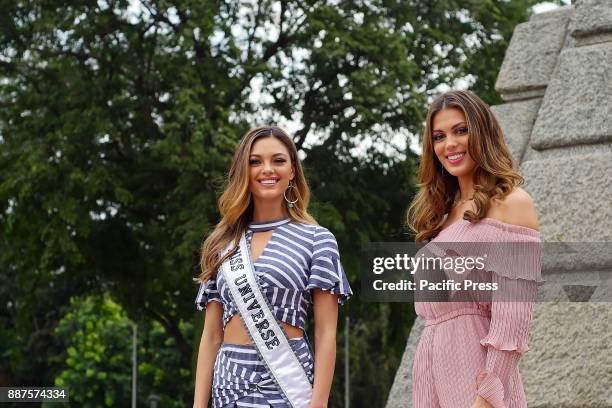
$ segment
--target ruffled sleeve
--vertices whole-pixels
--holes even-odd
[[[456,234],[464,238],[469,236],[470,240],[460,241],[451,241],[454,237],[450,237],[449,241],[431,242],[425,246],[429,255],[445,259],[449,257],[465,257],[482,260],[486,272],[485,276],[490,276],[491,272],[499,276],[511,279],[521,279],[535,282],[539,286],[544,283],[541,273],[541,244],[538,232],[529,228],[508,224],[491,219],[485,219],[478,222],[476,226],[467,226]],[[448,274],[462,275],[466,277],[474,271],[479,274],[481,261],[459,269],[445,268]]]
[[[338,295],[338,303],[341,305],[352,296],[352,291],[340,260],[337,242],[334,236],[330,231],[323,227],[317,226],[315,230],[313,245],[313,253],[306,290],[321,289]]]
[[[201,283],[195,300],[197,310],[201,311],[205,309],[208,302],[213,301],[222,302],[220,295],[217,288],[216,282],[216,278],[212,278],[205,282],[206,283]]]
[[[490,245],[486,270],[491,273],[490,279],[499,288],[492,294],[491,309],[491,321],[488,333],[479,343],[487,348],[486,367],[477,377],[477,394],[484,398],[495,408],[501,408],[506,406],[504,401],[507,397],[508,387],[511,377],[516,370],[521,355],[529,350],[528,341],[533,322],[533,304],[539,287],[543,282],[541,275],[541,254],[539,238],[532,233],[525,236],[515,236],[512,242]]]
[[[491,321],[489,332],[480,342],[487,350],[486,364],[484,369],[477,378],[477,393],[485,399],[495,408],[505,407],[504,401],[510,378],[516,370],[521,355],[529,350],[528,340],[533,321],[533,301],[523,301],[530,296],[535,299],[538,284],[534,281],[519,279],[514,280],[494,274],[493,282],[498,284],[498,291],[506,293],[499,296],[507,297],[507,293],[516,293],[521,292],[522,301],[514,301],[508,300],[496,301],[496,294],[491,304]]]

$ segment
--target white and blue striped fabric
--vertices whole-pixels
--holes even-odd
[[[324,227],[293,222],[289,218],[281,220],[261,223],[251,223],[245,233],[249,246],[253,233],[274,229],[273,234],[254,266],[258,281],[264,295],[268,300],[277,319],[296,327],[304,328],[307,313],[312,302],[311,290],[318,288],[338,295],[338,300],[341,305],[353,294],[340,262],[337,243],[333,234]],[[196,299],[197,310],[203,310],[209,301],[220,301],[224,307],[224,327],[238,310],[232,303],[228,289],[221,273],[215,278],[201,284]]]
[[[353,294],[341,264],[336,240],[333,234],[324,227],[298,223],[288,218],[262,223],[251,223],[245,233],[249,246],[254,232],[275,230],[260,256],[254,264],[256,278],[277,319],[293,326],[303,329],[312,303],[312,289],[320,289],[338,295],[338,304],[342,304]],[[271,378],[253,345],[238,345],[224,344],[220,348],[215,365],[213,387],[213,404],[214,408],[245,407],[288,407]],[[224,327],[237,312],[221,273],[200,286],[196,299],[197,310],[203,310],[210,301],[220,302],[224,308],[223,321]],[[312,382],[313,363],[309,347],[304,339],[289,340]]]
[[[254,345],[221,344],[215,363],[212,391],[212,402],[214,408],[233,408],[237,407],[262,408],[290,408],[284,399],[265,365],[261,359]],[[308,345],[304,338],[288,340],[290,345],[304,368],[311,385],[314,381],[314,361]]]

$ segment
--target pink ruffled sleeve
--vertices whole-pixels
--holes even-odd
[[[541,254],[539,242],[534,241],[534,237],[530,237],[525,241],[532,241],[522,247],[520,257],[516,257],[516,248],[511,256],[493,253],[489,264],[492,282],[498,284],[498,290],[494,292],[491,304],[491,321],[489,331],[480,342],[487,350],[486,365],[484,371],[479,374],[476,380],[477,384],[477,394],[484,398],[495,408],[504,408],[511,376],[516,372],[520,356],[529,350],[528,341],[533,322],[533,303],[535,299],[538,287],[543,282],[541,276]],[[504,250],[502,245],[499,250]]]
[[[489,332],[480,342],[483,346],[487,347],[487,354],[485,370],[477,377],[477,394],[483,397],[495,408],[505,407],[504,401],[508,387],[510,376],[516,371],[519,360],[522,354],[528,351],[528,340],[533,320],[533,303],[526,301],[494,301],[491,305],[491,322]],[[526,297],[531,293],[534,297],[537,290],[537,282],[519,279],[514,280],[494,274],[493,281],[498,283],[499,289],[513,292],[521,288],[522,296]]]

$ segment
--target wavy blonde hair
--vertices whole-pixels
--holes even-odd
[[[233,158],[226,180],[224,190],[217,203],[222,218],[202,244],[200,262],[201,272],[196,280],[204,282],[216,276],[217,271],[223,262],[236,251],[241,236],[251,221],[253,214],[253,201],[249,186],[249,159],[253,144],[261,138],[274,137],[284,144],[289,153],[291,163],[294,169],[293,187],[288,194],[294,195],[291,199],[296,201],[293,206],[286,208],[290,218],[295,221],[308,224],[316,224],[315,220],[307,211],[310,198],[310,193],[298,155],[296,147],[291,137],[283,130],[277,127],[269,126],[250,129],[241,139]],[[223,258],[218,255],[226,248],[230,242],[234,246]]]
[[[447,173],[435,154],[433,144],[433,120],[436,114],[446,108],[457,108],[465,114],[469,137],[468,152],[476,164],[473,176],[474,184],[473,200],[477,211],[467,210],[462,218],[474,223],[485,217],[493,198],[501,199],[511,192],[514,187],[522,185],[524,180],[517,170],[504,138],[500,125],[488,105],[472,92],[466,91],[450,91],[439,96],[432,102],[427,115],[422,144],[422,152],[418,173],[419,190],[407,211],[406,220],[407,226],[415,232],[415,242],[424,242],[436,236],[442,228],[443,215],[451,211],[459,192],[458,178]]]

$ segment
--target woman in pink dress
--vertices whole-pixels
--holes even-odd
[[[528,339],[532,324],[533,299],[541,282],[541,256],[537,216],[531,196],[519,187],[523,182],[505,143],[501,129],[490,108],[472,92],[453,90],[434,99],[427,116],[418,177],[420,189],[408,211],[408,224],[415,232],[417,242],[428,243],[422,250],[435,254],[437,245],[449,245],[459,249],[453,256],[476,255],[486,247],[489,253],[484,255],[485,265],[482,277],[495,288],[488,299],[471,294],[465,288],[450,292],[450,301],[415,301],[416,313],[426,321],[413,364],[413,408],[420,408],[515,408],[527,406],[518,366],[519,359],[528,349]],[[513,244],[522,246],[520,255],[508,255]]]

